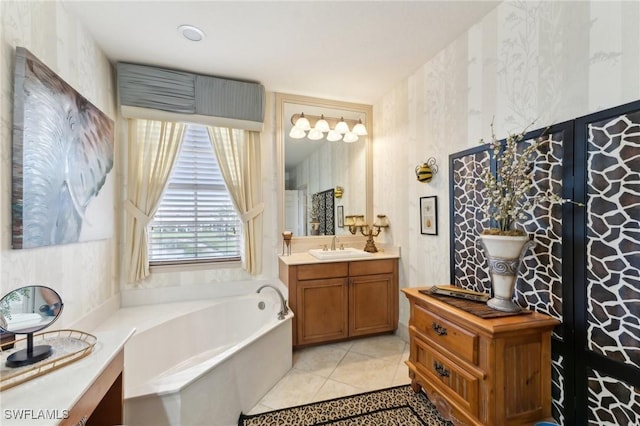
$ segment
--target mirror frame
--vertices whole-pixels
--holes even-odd
[[[367,131],[365,150],[365,165],[366,199],[365,218],[368,224],[373,220],[373,178],[372,174],[373,164],[372,146],[373,134],[373,109],[371,105],[332,100],[292,94],[276,93],[276,119],[277,165],[278,231],[281,235],[285,228],[284,174],[285,154],[285,143],[284,130],[287,117],[284,117],[284,104],[299,104],[303,107],[308,106],[345,109],[364,114]],[[294,236],[294,238],[315,238],[327,236]]]

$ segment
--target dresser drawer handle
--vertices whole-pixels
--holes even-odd
[[[445,367],[445,366],[441,364],[436,361],[435,360],[433,365],[435,370],[438,374],[439,376],[443,377],[447,377],[449,376],[449,372]]]
[[[432,329],[440,336],[448,335],[447,334],[447,329],[434,321],[432,324]]]

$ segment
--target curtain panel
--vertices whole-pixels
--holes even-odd
[[[236,208],[240,214],[243,225],[243,237],[244,241],[243,254],[243,261],[245,269],[254,276],[262,271],[262,246],[264,201],[263,203],[260,140],[260,134],[256,132],[236,129],[216,127],[208,127],[212,143],[226,184]]]
[[[129,282],[139,282],[150,275],[149,266],[147,240],[147,226],[155,214],[181,144],[186,126],[182,123],[168,122],[153,120],[129,119],[129,138],[127,150],[127,198],[125,202],[126,215],[125,230],[125,252],[128,263],[127,268],[127,277]]]

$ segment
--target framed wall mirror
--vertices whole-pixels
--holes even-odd
[[[315,235],[348,235],[348,229],[335,226],[337,208],[341,209],[345,214],[365,215],[368,222],[372,219],[372,149],[371,145],[373,129],[371,105],[342,102],[310,97],[276,93],[277,142],[278,146],[279,224],[280,231],[291,231],[294,237],[311,237]],[[323,201],[321,212],[318,207],[318,200],[325,199],[328,192],[333,194],[333,204]],[[341,121],[347,125],[349,132],[334,131]],[[298,121],[303,115],[309,123],[306,131]],[[329,127],[324,129],[317,123],[323,119]]]

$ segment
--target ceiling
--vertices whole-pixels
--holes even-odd
[[[261,82],[268,91],[296,94],[371,104],[377,101],[397,83],[412,73],[496,6],[500,2],[479,0],[463,1],[250,1],[113,1],[63,1],[65,8],[80,19],[111,61],[125,61],[190,71],[214,76]],[[206,33],[204,41],[189,42],[178,33],[177,27],[183,24],[195,25]]]

